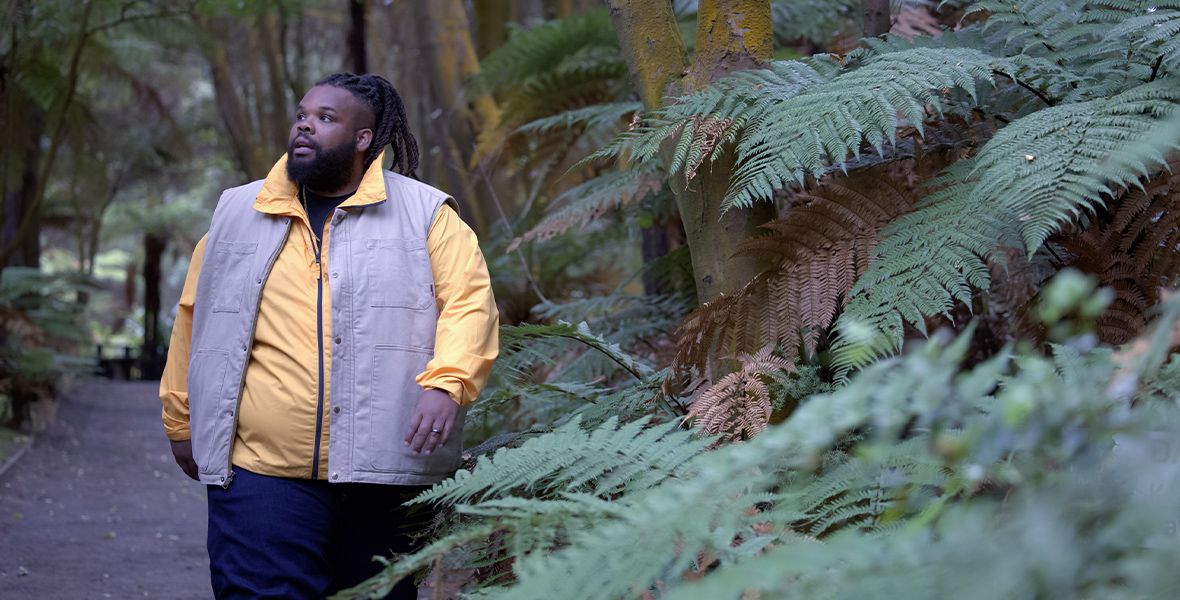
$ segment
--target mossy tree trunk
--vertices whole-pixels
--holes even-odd
[[[668,0],[607,0],[612,23],[618,36],[634,82],[646,109],[655,109],[676,98],[707,87],[718,79],[738,70],[756,68],[772,56],[772,35],[769,0],[700,0],[695,60],[691,64]],[[767,265],[763,261],[734,256],[738,244],[759,232],[759,226],[774,218],[774,206],[769,203],[760,203],[750,208],[722,211],[721,207],[736,161],[733,151],[726,151],[715,161],[702,165],[690,180],[684,172],[670,174],[670,184],[678,205],[692,259],[699,301],[705,303],[739,290]],[[669,164],[676,139],[665,141],[662,154],[665,165]]]

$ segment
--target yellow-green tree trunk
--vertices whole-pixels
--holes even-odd
[[[632,78],[646,109],[655,109],[676,98],[711,85],[716,80],[737,70],[755,68],[770,58],[772,50],[769,0],[701,0],[699,4],[696,55],[691,65],[669,2],[665,0],[607,0],[612,23],[620,41]],[[683,171],[670,174],[670,183],[678,205],[692,259],[699,301],[705,303],[738,291],[766,266],[764,262],[750,258],[733,256],[739,243],[758,233],[759,227],[774,217],[774,207],[769,203],[760,203],[750,208],[722,211],[721,206],[737,159],[731,151],[726,151],[715,161],[702,165],[690,180]],[[663,154],[664,164],[669,164],[676,140],[665,141]]]

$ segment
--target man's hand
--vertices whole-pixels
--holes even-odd
[[[405,445],[411,447],[414,454],[424,453],[428,455],[436,448],[446,443],[450,436],[459,406],[445,391],[434,389],[426,389],[420,397],[405,437]]]
[[[171,448],[172,452],[177,463],[182,469],[185,474],[194,480],[199,480],[198,475],[198,467],[193,458],[191,439],[190,440],[176,441],[170,440]]]

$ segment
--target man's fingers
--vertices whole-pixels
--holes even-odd
[[[191,479],[199,481],[197,464],[193,461],[187,461],[186,463],[181,465],[182,469]]]
[[[427,440],[429,433],[429,428],[422,421],[417,428],[417,431],[413,438],[411,449],[414,454],[417,454],[421,452]]]
[[[405,440],[405,445],[409,446],[411,443],[419,427],[423,420],[423,416],[422,413],[416,410],[414,414],[410,425],[406,433]],[[417,448],[415,448],[414,452],[417,452]]]
[[[433,421],[427,439],[425,453],[429,454],[438,447],[442,445],[443,436],[446,432],[446,422],[440,419]]]
[[[438,445],[443,447],[447,442],[451,433],[453,424],[453,419],[447,419],[442,429],[442,433],[439,440]]]

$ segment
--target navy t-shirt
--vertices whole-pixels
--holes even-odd
[[[311,228],[318,240],[322,240],[322,234],[326,220],[338,206],[352,196],[355,192],[335,197],[322,196],[304,188],[303,192]]]

